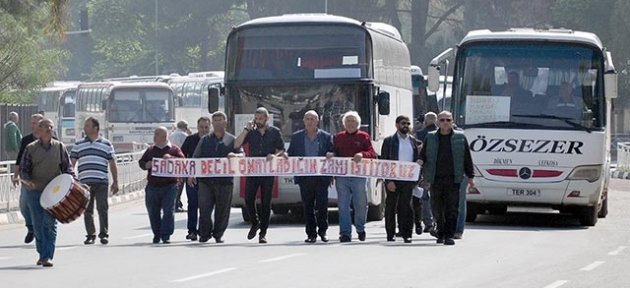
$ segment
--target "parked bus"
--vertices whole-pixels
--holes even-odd
[[[160,125],[169,128],[175,125],[174,114],[175,116],[174,97],[172,89],[165,83],[154,82],[132,83],[102,82],[80,84],[77,91],[76,110],[76,129],[81,132],[77,134],[77,141],[85,136],[83,130],[85,119],[89,117],[94,117],[100,121],[102,135],[111,141],[117,153],[133,151],[133,143],[152,143],[154,130]]]
[[[606,51],[597,36],[591,33],[560,29],[549,30],[511,29],[500,33],[483,30],[469,32],[455,49],[448,49],[432,60],[429,70],[429,86],[433,91],[437,90],[440,64],[449,57],[455,56],[451,110],[456,124],[464,130],[470,145],[475,166],[476,189],[467,189],[467,221],[474,221],[478,213],[505,213],[508,206],[544,206],[575,214],[583,226],[594,226],[599,217],[605,217],[607,213],[610,154],[610,132],[611,100],[617,96],[617,80],[610,52]]]
[[[348,18],[322,14],[288,15],[251,20],[233,29],[228,37],[226,49],[225,110],[231,124],[229,129],[231,133],[238,134],[253,117],[256,108],[262,106],[268,109],[271,115],[270,123],[281,130],[285,141],[289,141],[293,132],[303,128],[303,115],[310,109],[317,110],[322,117],[319,127],[333,134],[339,132],[339,116],[348,110],[357,110],[362,119],[361,129],[370,134],[376,151],[380,151],[382,139],[395,133],[395,118],[402,114],[412,117],[412,94],[409,52],[398,31],[392,26],[381,23],[363,23]],[[301,200],[298,186],[293,184],[293,177],[278,177],[273,194],[272,208],[275,213],[285,213],[290,210],[301,211]],[[382,184],[377,186],[376,179],[368,180],[369,220],[383,219],[384,197]],[[242,178],[240,184],[235,185],[233,204],[238,207],[244,206],[244,183]],[[331,199],[331,205],[336,205],[336,199]],[[248,217],[243,209],[244,220]]]
[[[187,76],[171,78],[168,83],[174,91],[175,95],[177,109],[176,110],[176,121],[184,120],[188,122],[190,129],[195,133],[198,118],[204,115],[208,116],[208,92],[210,88],[215,88],[219,91],[223,90],[223,71],[217,72],[203,72],[191,73]],[[217,109],[223,111],[224,99],[219,93],[219,106]]]
[[[53,120],[57,128],[55,132],[59,140],[70,146],[74,144],[76,135],[75,127],[74,123],[75,119],[75,98],[77,87],[80,82],[54,82],[52,87],[43,88],[37,96],[36,103],[39,111],[44,113],[45,117]]]

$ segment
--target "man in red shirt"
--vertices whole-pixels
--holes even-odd
[[[336,177],[336,187],[338,195],[338,202],[340,233],[340,242],[351,242],[352,226],[350,204],[354,212],[354,225],[360,241],[365,241],[366,237],[365,228],[368,207],[366,186],[367,184],[367,178],[359,177]],[[364,158],[376,158],[377,155],[372,145],[370,135],[367,133],[358,129],[361,123],[361,119],[356,111],[349,111],[343,115],[343,123],[346,130],[338,133],[334,139],[334,152],[327,152],[327,158],[335,157],[352,157],[354,161],[359,162]]]

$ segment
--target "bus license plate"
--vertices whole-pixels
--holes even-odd
[[[541,193],[540,189],[524,189],[516,188],[512,188],[507,190],[507,191],[508,196],[515,196],[534,197],[538,197],[542,194]]]

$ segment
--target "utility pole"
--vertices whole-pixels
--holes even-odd
[[[155,0],[155,75],[158,76],[159,74],[158,54],[158,0]]]

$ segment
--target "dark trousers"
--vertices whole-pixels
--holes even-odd
[[[274,182],[274,176],[269,177],[247,177],[246,181],[246,185],[245,203],[250,219],[252,225],[260,224],[261,233],[264,237],[269,226],[269,220],[271,212],[271,201]],[[261,193],[261,207],[259,212],[255,204],[257,192],[260,187]]]
[[[223,236],[225,231],[228,227],[232,198],[233,183],[226,182],[222,183],[213,183],[199,182],[199,190],[198,194],[200,215],[199,220],[199,235],[203,237],[219,239]],[[214,224],[212,220],[212,213],[214,209]]]
[[[184,187],[184,183],[188,180],[185,178],[181,178],[181,183],[180,181],[177,185],[176,207],[177,208],[183,209],[183,204],[181,200],[181,196],[183,192]]]
[[[387,191],[385,213],[385,225],[388,239],[394,237],[396,232],[396,218],[398,218],[401,235],[406,238],[410,238],[412,234],[413,222],[413,217],[411,200],[414,187],[417,183],[406,181],[393,181],[396,185],[396,191]]]
[[[198,234],[198,228],[197,230],[198,220],[199,206],[198,195],[199,185],[191,186],[186,183],[187,207],[187,228],[189,234]]]
[[[95,201],[99,219],[99,238],[109,237],[108,232],[108,184],[90,184],[90,198],[89,203],[84,213],[84,220],[87,236],[95,236],[96,231],[94,221],[94,209]]]
[[[455,183],[453,177],[436,177],[434,182],[431,186],[431,203],[435,222],[437,226],[438,238],[453,238],[456,229],[459,212],[459,195],[460,183]]]
[[[165,186],[151,186],[147,185],[145,189],[146,194],[145,197],[145,202],[147,209],[152,231],[155,237],[159,237],[163,240],[169,240],[174,231],[174,215],[175,203],[177,192],[177,183]]]
[[[423,210],[422,203],[422,199],[417,197],[412,197],[412,202],[413,214],[414,224],[416,228],[421,228],[422,226],[422,214]]]
[[[321,235],[325,235],[328,228],[328,186],[329,181],[325,178],[321,177],[306,177],[301,180],[299,184],[302,202],[303,202],[306,227],[305,228],[306,233],[309,238],[316,238],[318,234]]]

